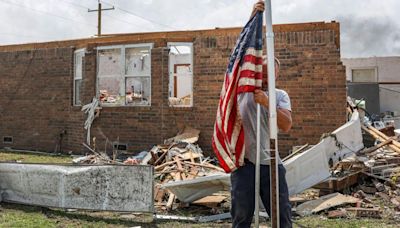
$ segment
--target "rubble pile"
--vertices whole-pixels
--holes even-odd
[[[366,147],[359,151],[354,151],[353,155],[343,159],[331,166],[331,177],[326,181],[313,187],[319,191],[319,198],[311,200],[306,200],[300,195],[296,196],[297,201],[303,199],[301,204],[295,208],[296,214],[303,216],[319,213],[325,213],[328,218],[357,217],[400,219],[400,145],[398,136],[394,136],[388,129],[394,129],[394,126],[384,126],[378,130],[372,122],[365,117],[361,125],[364,141],[375,141],[374,145],[370,147]],[[388,131],[392,136],[387,135]]]
[[[217,173],[224,172],[222,168],[214,165],[214,160],[209,157],[205,157],[202,150],[196,143],[198,140],[200,131],[186,126],[185,129],[174,137],[164,141],[164,144],[154,146],[148,153],[144,152],[135,157],[129,158],[123,163],[128,164],[154,165],[154,171],[155,184],[154,197],[156,208],[163,210],[170,210],[180,206],[187,206],[188,204],[177,203],[180,202],[173,193],[166,189],[161,187],[161,185],[169,182],[194,179],[211,175]],[[227,197],[222,195],[217,195],[204,198],[195,203],[212,207],[216,207],[220,203],[224,201]]]
[[[121,162],[117,161],[113,155],[113,159],[110,158],[105,152],[97,151],[89,146],[87,144],[83,143],[83,147],[84,145],[92,154],[80,157],[73,159],[73,163],[78,164],[93,164],[97,165],[110,164],[121,164]],[[114,151],[113,154],[115,153]]]
[[[394,126],[386,123],[378,123],[362,116],[355,123],[353,119],[352,125],[344,125],[336,131],[321,139],[327,141],[322,144],[316,145],[306,145],[295,147],[291,155],[283,159],[285,166],[289,164],[299,155],[322,149],[329,160],[329,166],[326,165],[324,178],[331,176],[324,181],[301,193],[290,197],[294,212],[299,216],[307,216],[313,214],[323,214],[330,218],[336,218],[359,217],[400,219],[400,142]],[[154,165],[154,178],[155,182],[154,197],[154,204],[158,211],[168,211],[181,208],[190,209],[188,205],[200,205],[212,208],[211,213],[215,214],[229,210],[229,198],[230,176],[217,166],[213,158],[205,157],[200,147],[196,144],[199,137],[200,131],[187,127],[174,137],[165,140],[163,144],[154,146],[150,151],[144,151],[119,163],[127,165]],[[117,163],[114,155],[112,160],[105,154],[97,152],[86,146],[93,154],[80,158],[75,162],[88,164]],[[350,115],[357,106],[349,102],[348,111]],[[357,129],[357,136],[352,135],[352,129]],[[221,214],[218,218],[224,217],[227,213]],[[353,141],[358,146],[352,146]],[[355,139],[347,141],[343,139]],[[362,135],[360,130],[361,125]]]

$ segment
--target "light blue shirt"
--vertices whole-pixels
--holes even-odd
[[[257,104],[254,100],[254,93],[243,93],[238,96],[239,111],[241,115],[245,138],[245,156],[248,160],[254,164],[256,163],[256,155],[257,113]],[[260,131],[261,147],[260,154],[260,164],[266,165],[270,165],[270,159],[269,146],[270,142],[269,138],[268,115],[268,109],[262,106],[261,107],[261,120]],[[285,91],[280,89],[276,89],[276,103],[278,108],[285,109],[291,111],[291,106],[290,99],[288,95]],[[282,159],[278,158],[279,164],[282,164],[281,160]]]

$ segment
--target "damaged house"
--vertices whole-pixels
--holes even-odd
[[[94,121],[91,127],[91,138],[95,137],[94,146],[105,149],[105,141],[111,142],[120,150],[131,152],[139,152],[170,137],[186,126],[191,126],[201,131],[199,143],[206,154],[211,152],[211,140],[219,96],[229,56],[242,28],[217,28],[208,30],[106,35],[102,37],[41,43],[0,46],[0,87],[2,94],[0,101],[0,147],[9,147],[15,149],[81,153],[86,150],[81,144],[86,141],[86,131],[83,127],[87,117],[81,110],[83,105],[90,103],[95,96],[100,101],[101,113]],[[280,135],[280,152],[286,156],[293,145],[302,145],[306,143],[317,143],[321,135],[338,127],[345,123],[346,91],[345,69],[340,60],[340,33],[339,24],[335,22],[319,22],[313,23],[275,25],[275,52],[281,63],[281,76],[277,83],[278,87],[286,90],[291,98],[293,113],[293,127],[290,133]]]

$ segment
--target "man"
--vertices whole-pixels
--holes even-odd
[[[255,178],[256,146],[257,104],[261,104],[261,125],[260,136],[261,140],[260,169],[260,197],[269,215],[270,213],[270,180],[269,139],[268,116],[268,93],[262,90],[255,90],[255,93],[243,93],[238,96],[238,103],[244,131],[245,139],[245,165],[239,168],[231,174],[231,181],[232,187],[231,192],[232,204],[231,211],[233,227],[250,227],[255,209]],[[284,228],[288,227],[292,227],[291,220],[291,208],[289,200],[288,189],[285,176],[286,171],[278,157],[279,189],[280,215],[280,226]],[[278,127],[284,132],[288,132],[292,125],[290,99],[288,95],[285,91],[277,89],[276,91]],[[264,11],[264,2],[260,1],[254,5],[253,15],[258,11]],[[263,90],[267,85],[267,77],[266,62],[264,58],[263,81]],[[280,64],[276,58],[275,63],[275,77],[278,77]]]

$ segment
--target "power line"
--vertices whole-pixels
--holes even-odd
[[[85,25],[89,26],[94,27],[97,27],[91,24],[85,23],[81,21],[77,21],[70,18],[65,17],[50,13],[46,11],[44,11],[29,7],[25,5],[20,4],[13,2],[9,2],[4,0],[0,0],[1,2],[12,5],[18,6],[24,8],[40,13],[48,15],[62,19],[68,21],[76,23],[79,25],[87,24]]]
[[[383,87],[380,86],[379,88],[382,89],[393,92],[398,93],[400,93],[400,91],[396,90]]]
[[[109,17],[117,21],[119,21],[136,27],[140,27],[145,29],[149,28],[144,26],[143,26],[129,22],[113,16],[105,14],[104,16]],[[66,3],[70,4],[76,7],[85,9],[86,10],[90,8],[79,4],[78,4],[64,0],[60,0]]]
[[[64,2],[72,5],[80,8],[86,9],[86,10],[90,8],[76,3],[64,0],[60,0]]]
[[[140,27],[145,29],[149,28],[141,25],[135,24],[134,24],[130,22],[114,17],[110,15],[104,15],[118,21],[123,22],[132,26]]]
[[[160,23],[154,20],[147,18],[146,18],[131,11],[126,10],[117,5],[109,3],[109,2],[102,0],[100,1],[102,2],[109,5],[113,5],[119,10],[125,13],[132,15],[136,17],[138,17],[144,20],[160,26],[161,26],[176,30],[174,29],[177,29],[173,27],[162,23]]]
[[[32,38],[40,38],[49,39],[49,37],[39,36],[21,35],[23,34],[6,33],[0,33],[0,35],[7,36],[21,37]]]

